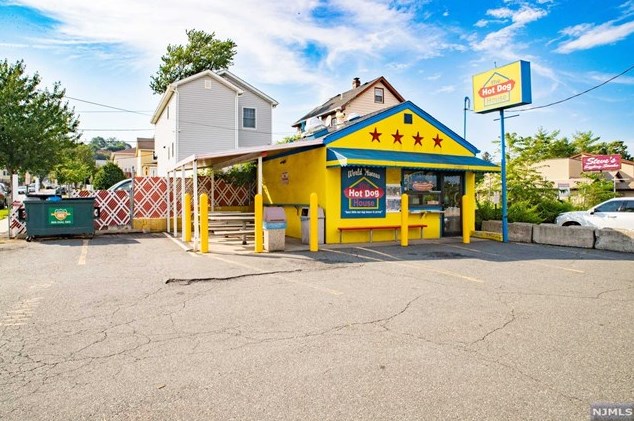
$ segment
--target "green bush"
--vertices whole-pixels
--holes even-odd
[[[515,222],[541,223],[542,219],[539,213],[538,205],[532,205],[527,201],[521,201],[510,204],[508,207],[508,222]]]
[[[228,170],[215,173],[215,178],[220,179],[232,185],[241,186],[255,182],[257,177],[257,165],[254,163],[246,163],[232,166]]]
[[[482,202],[477,202],[477,207],[475,215],[476,230],[480,230],[482,225],[482,221],[489,220],[502,220],[502,212],[501,208],[496,207],[493,203],[488,201]]]
[[[556,217],[563,212],[567,212],[575,210],[575,208],[570,202],[564,201],[564,202],[557,200],[544,200],[537,204],[537,209],[542,223],[554,223]]]
[[[121,180],[126,179],[122,169],[112,162],[108,162],[102,167],[98,169],[93,179],[93,185],[95,189],[100,190],[104,190],[108,188]]]

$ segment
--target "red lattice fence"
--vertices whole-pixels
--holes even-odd
[[[168,187],[166,178],[158,177],[136,177],[134,181],[134,197],[133,204],[130,198],[130,193],[123,191],[115,191],[99,190],[94,192],[82,191],[73,192],[70,197],[94,197],[96,206],[100,207],[100,218],[95,221],[95,229],[100,231],[131,226],[131,214],[130,207],[132,203],[135,219],[148,218],[167,218],[168,212],[172,216],[172,208],[168,209],[170,203],[167,196]],[[215,180],[215,207],[242,206],[248,206],[252,204],[256,188],[255,184],[236,186],[226,183],[222,180]],[[24,223],[18,219],[18,209],[23,205],[19,202],[15,202],[10,213],[10,237],[16,237],[26,233],[26,228]],[[211,177],[199,176],[198,181],[198,193],[211,195]],[[181,197],[182,183],[181,179],[176,179],[176,188],[177,211],[180,216],[181,210]],[[188,177],[185,181],[185,192],[193,193],[193,179]],[[174,195],[172,180],[170,180],[170,195]]]

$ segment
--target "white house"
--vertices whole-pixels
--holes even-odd
[[[268,145],[272,143],[272,110],[278,103],[272,98],[226,70],[215,72],[207,70],[176,82],[169,85],[152,117],[151,123],[155,125],[155,153],[157,160],[157,175],[164,176],[179,161],[193,154],[210,153],[248,147]]]

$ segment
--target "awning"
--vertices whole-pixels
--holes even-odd
[[[490,172],[500,171],[500,167],[492,163],[473,156],[462,156],[424,153],[370,150],[362,149],[334,148],[328,148],[327,153],[327,167],[342,167],[355,165],[388,167],[409,168],[459,170]]]
[[[174,166],[169,172],[182,169],[189,170],[193,168],[193,163],[196,162],[197,169],[206,168],[211,168],[217,170],[236,164],[254,161],[261,157],[271,157],[295,150],[306,149],[323,145],[323,138],[318,139],[302,140],[291,143],[240,148],[219,152],[204,154],[194,154],[178,162]]]

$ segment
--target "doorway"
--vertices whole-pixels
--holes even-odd
[[[461,206],[463,191],[463,176],[459,174],[442,174],[441,179],[442,205],[443,217],[442,236],[458,236],[462,235],[462,221]]]

